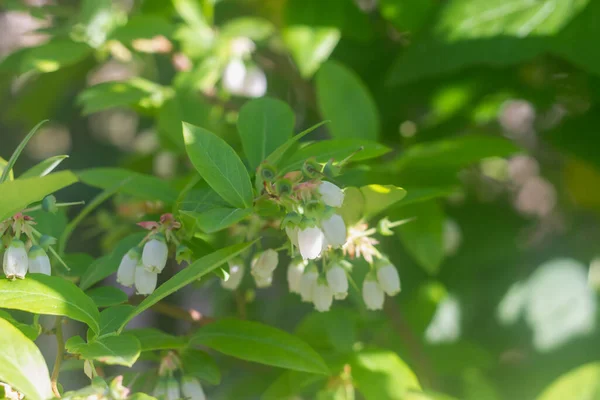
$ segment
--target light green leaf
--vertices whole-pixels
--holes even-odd
[[[157,36],[171,37],[175,29],[175,27],[168,19],[158,15],[142,15],[138,14],[131,17],[125,26],[121,26],[114,30],[110,36],[110,38],[128,44],[134,40],[142,38],[149,39],[153,38]]]
[[[13,174],[12,170],[16,161],[28,143],[38,130],[47,120],[45,120],[38,123],[26,136],[19,144],[12,154],[10,158],[6,163],[3,168],[0,177],[0,184],[6,181],[9,175]],[[4,159],[1,160],[4,161]]]
[[[355,187],[347,187],[344,191],[344,201],[341,208],[338,210],[338,214],[342,216],[346,225],[348,226],[352,226],[359,222],[364,217],[365,203],[365,199],[360,189]]]
[[[0,197],[0,221],[5,219],[22,210],[34,202],[40,201],[46,196],[58,190],[77,182],[76,176],[69,171],[61,171],[47,176],[9,181],[0,184],[0,193],[3,193]]]
[[[218,385],[221,380],[221,373],[216,363],[210,355],[202,351],[192,348],[188,348],[180,353],[180,357],[182,364],[182,368],[186,375],[190,375],[214,385]]]
[[[240,17],[231,20],[221,27],[220,32],[220,37],[236,38],[239,37],[246,37],[254,41],[261,41],[266,39],[274,33],[275,28],[271,22],[265,19],[254,17]]]
[[[118,305],[124,303],[128,300],[127,294],[121,290],[115,287],[109,286],[101,286],[103,287],[94,288],[87,291],[86,294],[93,300],[97,307],[108,307]]]
[[[0,380],[7,383],[32,400],[46,400],[54,397],[51,388],[49,372],[44,359],[41,353],[34,343],[29,339],[20,331],[4,319],[0,318],[0,358]]]
[[[134,336],[127,335],[109,336],[96,339],[84,344],[82,340],[75,342],[72,341],[66,344],[67,350],[71,353],[78,354],[82,359],[99,361],[106,364],[113,365],[122,365],[130,367],[136,362],[140,354],[140,342]]]
[[[313,27],[305,25],[296,25],[287,27],[283,31],[283,39],[301,73],[303,77],[307,78],[313,75],[319,68],[322,63],[327,60],[339,41],[341,36],[339,29],[326,27]]]
[[[579,367],[563,375],[556,380],[547,388],[543,392],[536,400],[562,400],[566,399],[573,400],[587,400],[598,399],[600,396],[600,363],[596,362],[587,364]]]
[[[46,175],[53,171],[62,161],[70,156],[64,155],[59,155],[57,156],[50,157],[42,161],[29,169],[25,172],[19,176],[19,179],[24,179],[34,177],[41,177]]]
[[[240,221],[250,215],[254,211],[251,208],[245,209],[226,207],[214,208],[201,213],[190,211],[181,211],[181,213],[195,220],[195,224],[198,228],[207,233],[213,233],[226,228]]]
[[[119,191],[141,199],[150,200],[161,200],[168,204],[172,204],[177,200],[178,192],[171,187],[169,183],[159,178],[153,176],[141,174],[130,170],[115,168],[94,168],[81,171],[77,173],[80,180],[85,184],[103,189],[110,189],[116,187],[119,183],[124,182]]]
[[[346,139],[350,138],[376,140],[379,134],[380,128],[379,114],[375,103],[367,88],[357,75],[342,64],[332,61],[328,61],[319,70],[316,77],[317,103],[324,118],[331,120],[330,131],[333,137],[339,139]]]
[[[18,321],[14,319],[12,315],[6,311],[0,309],[0,318],[1,318],[7,321],[22,332],[25,336],[31,340],[36,340],[40,333],[41,329],[40,325],[33,324],[29,325]]]
[[[23,58],[21,66],[21,73],[25,73],[33,70],[45,73],[57,71],[57,70],[66,66],[74,64],[82,60],[92,53],[92,49],[86,44],[69,40],[53,40],[40,46],[33,47],[27,52]]]
[[[357,388],[362,394],[366,400],[405,400],[407,393],[414,390],[420,392],[420,385],[415,375],[399,356],[391,351],[383,350],[364,350],[355,355],[350,364],[352,368],[352,376]]]
[[[4,169],[5,170],[8,163],[4,158],[0,157],[0,173],[4,173]],[[13,180],[14,178],[14,174],[12,170],[11,170],[6,174],[8,175],[6,180]]]
[[[316,384],[320,381],[325,381],[324,375],[318,375],[311,373],[290,370],[284,372],[276,379],[270,385],[261,396],[261,400],[277,400],[294,398],[294,395],[301,393],[303,389]]]
[[[94,332],[99,332],[99,313],[93,301],[80,289],[72,283],[62,278],[55,276],[48,276],[41,274],[30,274],[25,279],[11,281],[5,278],[0,278],[0,308],[15,309],[38,314],[59,315],[86,323]]]
[[[227,202],[237,208],[248,208],[252,206],[253,193],[249,175],[235,151],[222,139],[205,129],[188,124],[183,122],[184,139],[188,155],[195,168],[211,187]]]
[[[249,242],[230,246],[219,250],[197,260],[179,272],[167,281],[161,285],[135,308],[121,325],[118,331],[122,331],[129,321],[134,317],[164,298],[185,286],[197,280],[201,277],[212,271],[254,244],[254,242]]]
[[[173,349],[181,349],[186,347],[187,345],[186,341],[182,338],[168,334],[158,329],[152,328],[142,328],[140,329],[136,329],[124,331],[124,334],[136,337],[140,343],[141,351],[166,350]]]
[[[364,197],[365,201],[365,208],[362,216],[366,219],[368,219],[375,216],[389,207],[403,199],[406,195],[406,191],[402,188],[391,185],[370,185],[359,188]]]
[[[267,97],[248,101],[240,110],[237,126],[241,139],[245,154],[249,161],[251,170],[256,170],[260,163],[265,160],[272,152],[291,138],[294,126],[295,116],[290,107],[285,103],[279,100]]]
[[[293,335],[270,326],[248,321],[228,319],[223,319],[200,328],[191,339],[191,344],[201,344],[228,355],[245,360],[288,369],[328,375],[329,370],[322,358],[307,344]]]

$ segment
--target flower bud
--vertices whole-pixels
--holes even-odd
[[[376,267],[377,277],[378,282],[384,292],[390,296],[393,296],[400,292],[400,280],[398,272],[396,268],[386,259],[378,260]]]
[[[322,228],[328,244],[335,248],[339,248],[345,244],[347,235],[346,228],[343,218],[339,214],[334,214],[327,219],[326,219],[321,222],[321,228]]]
[[[318,190],[321,195],[321,199],[325,204],[329,206],[338,208],[342,206],[344,199],[344,192],[336,185],[326,181],[323,181],[318,188]]]
[[[258,276],[262,278],[270,277],[273,273],[277,266],[278,262],[278,254],[274,249],[269,249],[257,254],[253,258],[251,265],[251,272],[254,277]]]
[[[322,166],[318,163],[314,157],[312,157],[304,162],[302,169],[303,175],[309,179],[314,178],[318,178],[321,174]]]
[[[378,310],[383,309],[384,299],[384,294],[383,290],[377,281],[373,277],[367,276],[363,283],[362,291],[363,301],[365,302],[367,309],[372,310]]]
[[[303,302],[311,302],[313,299],[313,290],[318,278],[318,272],[315,266],[311,264],[305,271],[302,277],[300,284],[300,292],[301,298]]]
[[[28,254],[28,265],[29,273],[38,273],[47,275],[51,275],[51,267],[49,258],[45,251],[39,246],[35,245],[31,247],[31,248]]]
[[[139,262],[141,257],[139,248],[135,247],[127,252],[123,257],[118,268],[117,275],[117,282],[124,286],[131,287],[135,283],[136,267]]]
[[[242,259],[237,258],[228,262],[229,266],[229,276],[227,280],[221,280],[221,286],[226,289],[231,290],[236,290],[240,285],[244,275],[244,265]]]
[[[264,182],[271,182],[276,178],[277,174],[276,168],[272,165],[265,161],[264,161],[259,165],[258,169],[258,173],[262,178]]]
[[[300,294],[301,283],[305,268],[308,263],[304,260],[292,260],[288,267],[287,274],[287,279],[289,287],[290,292]]]
[[[333,293],[336,299],[342,300],[347,296],[348,292],[348,280],[346,272],[342,266],[335,262],[329,269],[326,273],[327,282]]]
[[[190,263],[193,254],[192,250],[188,247],[184,245],[178,245],[177,249],[176,250],[176,260],[178,264],[180,264],[184,261]]]
[[[276,182],[275,186],[275,190],[277,194],[277,195],[281,196],[290,195],[293,189],[293,184],[291,180],[287,179],[281,179]]]
[[[323,232],[317,227],[308,227],[303,229],[298,232],[298,244],[299,250],[303,259],[315,259],[319,257],[321,253],[323,246],[323,242],[325,238]]]
[[[28,258],[24,243],[20,240],[14,238],[6,251],[3,260],[3,271],[7,278],[12,279],[16,278],[23,279],[28,271]]]
[[[144,246],[142,256],[142,263],[147,270],[154,273],[161,273],[166,264],[168,256],[168,248],[163,234],[155,234]]]
[[[314,287],[313,292],[313,302],[316,310],[320,312],[324,312],[329,311],[333,301],[333,293],[330,287],[324,282],[318,281]]]
[[[135,269],[135,287],[138,294],[143,295],[148,295],[152,293],[155,289],[157,284],[157,273],[149,271],[142,265],[138,264]]]
[[[49,212],[54,214],[58,211],[58,207],[56,205],[56,200],[55,196],[51,195],[47,195],[49,196],[44,197],[42,201],[41,206],[44,211]]]
[[[206,396],[200,383],[196,378],[189,376],[183,376],[181,382],[181,391],[184,398],[192,400],[206,400]]]
[[[171,377],[167,379],[166,384],[166,391],[164,399],[167,400],[179,400],[181,397],[179,383],[177,380]]]

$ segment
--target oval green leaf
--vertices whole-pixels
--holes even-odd
[[[93,300],[97,307],[108,307],[118,305],[127,302],[128,298],[127,294],[121,290],[115,287],[109,286],[101,286],[103,287],[94,288],[87,291],[86,294]]]
[[[187,343],[183,338],[168,334],[158,329],[152,328],[141,328],[139,329],[128,330],[123,333],[132,336],[133,336],[139,340],[141,351],[168,350],[171,349],[180,349],[186,347]]]
[[[183,370],[186,375],[190,375],[214,385],[220,384],[221,379],[221,374],[217,365],[211,356],[203,351],[191,348],[188,348],[180,353],[180,357]]]
[[[36,177],[41,177],[46,175],[53,171],[61,162],[69,157],[68,155],[60,155],[56,156],[50,157],[42,161],[29,169],[18,177],[21,179]]]
[[[600,398],[600,363],[596,362],[581,366],[561,376],[548,387],[537,399],[540,400],[564,400],[562,399],[577,400],[596,399]]]
[[[109,336],[93,340],[88,343],[83,343],[81,339],[67,343],[67,348],[70,353],[78,354],[81,358],[89,360],[96,360],[109,365],[122,365],[130,367],[136,362],[140,354],[140,342],[136,337],[128,335],[121,335],[119,336]]]

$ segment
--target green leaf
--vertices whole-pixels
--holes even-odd
[[[334,138],[343,139],[351,138],[360,139],[376,140],[380,130],[380,122],[377,107],[367,88],[355,73],[341,64],[330,60],[322,66],[316,76],[317,103],[324,118],[331,120],[330,129],[331,134]]]
[[[7,383],[32,400],[46,400],[54,397],[51,388],[49,372],[44,359],[41,353],[34,343],[29,339],[20,331],[6,320],[0,318],[0,358],[0,380]]]
[[[0,193],[3,193],[0,197],[0,221],[3,220],[24,209],[29,205],[35,202],[40,201],[46,196],[65,187],[77,182],[77,177],[69,171],[61,171],[47,176],[24,179],[19,179],[12,181],[6,181],[0,185]]]
[[[294,396],[302,392],[302,390],[321,381],[325,381],[324,377],[321,375],[297,371],[285,371],[276,379],[270,385],[261,396],[261,400],[277,400],[294,398]]]
[[[220,37],[236,38],[241,36],[246,37],[254,41],[260,41],[265,40],[275,32],[275,28],[271,22],[265,19],[253,17],[240,17],[227,21],[220,29]]]
[[[15,163],[27,144],[35,134],[38,130],[47,120],[45,120],[38,123],[26,136],[20,143],[13,153],[8,161],[5,165],[0,176],[0,184],[6,181],[11,173]]]
[[[128,44],[136,39],[151,39],[157,36],[163,36],[167,38],[171,37],[176,27],[168,21],[170,20],[157,15],[140,15],[138,14],[129,19],[126,25],[120,27],[114,30],[110,36],[110,38]]]
[[[285,143],[280,146],[267,157],[268,162],[274,165],[278,165],[282,159],[286,159],[286,158],[291,152],[294,146],[302,138],[319,127],[329,122],[330,121],[323,121],[318,123],[287,140]]]
[[[140,106],[138,107],[153,109],[161,106],[165,98],[165,88],[155,83],[142,78],[137,77],[124,81],[113,81],[101,83],[84,89],[77,97],[77,104],[83,107],[82,114],[87,115],[110,108],[121,107]]]
[[[108,255],[96,259],[88,268],[81,278],[79,285],[82,290],[86,290],[96,283],[116,272],[123,256],[132,248],[138,245],[146,234],[144,233],[139,233],[128,236],[119,242],[115,249]]]
[[[254,244],[254,242],[249,242],[230,246],[219,250],[197,260],[179,272],[167,281],[161,285],[135,308],[121,325],[118,331],[122,331],[129,321],[134,317],[164,298],[185,286],[197,280],[201,277],[212,271]]]
[[[391,216],[395,219],[417,218],[414,220],[397,228],[398,235],[406,250],[428,273],[433,274],[437,273],[444,257],[443,244],[443,233],[445,217],[444,213],[440,206],[434,201],[427,201],[399,208]]]
[[[88,360],[100,361],[100,362],[111,365],[122,365],[130,367],[136,362],[140,354],[140,342],[134,336],[126,335],[108,336],[93,340],[87,343],[83,343],[81,339],[75,342],[71,341],[67,343],[67,349],[70,353],[77,354],[82,358]]]
[[[103,287],[94,288],[87,291],[86,294],[93,300],[97,307],[108,307],[118,305],[127,302],[128,298],[127,294],[121,290],[115,287],[109,286],[101,286]]]
[[[241,139],[244,151],[249,161],[250,167],[253,171],[274,151],[292,137],[294,127],[295,115],[289,106],[285,103],[279,100],[267,97],[253,100],[248,102],[241,108],[238,119],[237,126]]]
[[[587,364],[579,367],[563,375],[556,380],[547,388],[543,392],[536,400],[561,400],[565,399],[574,400],[590,400],[600,398],[600,363],[596,362]]]
[[[189,211],[181,211],[181,213],[191,218],[195,219],[195,223],[198,228],[207,233],[213,233],[226,228],[240,221],[250,215],[254,210],[250,208],[244,209],[225,207],[220,208],[214,208],[201,213]]]
[[[7,321],[22,332],[26,337],[33,341],[36,340],[40,333],[40,326],[35,324],[30,325],[20,322],[13,318],[11,314],[4,310],[0,310],[0,318],[1,318]]]
[[[352,376],[357,388],[363,395],[366,400],[405,400],[408,392],[416,390],[420,392],[420,385],[415,375],[405,363],[395,353],[385,350],[364,350],[354,356],[350,364],[352,368]]]
[[[414,38],[414,33],[419,30],[434,10],[436,5],[435,1],[431,0],[427,0],[407,1],[401,2],[394,0],[380,0],[379,7],[383,17],[393,23],[396,28],[402,32],[410,32]]]
[[[403,199],[406,195],[406,191],[402,188],[391,185],[370,185],[359,188],[364,197],[365,201],[365,207],[363,213],[363,218],[368,219],[375,216],[389,207]]]
[[[296,328],[295,333],[299,337],[315,348],[324,348],[332,349],[340,353],[351,353],[354,345],[357,340],[357,316],[349,309],[341,308],[333,309],[326,313],[314,312],[307,315]]]
[[[346,225],[348,226],[352,226],[359,222],[364,217],[365,203],[365,199],[360,189],[355,187],[347,187],[344,191],[344,201],[341,208],[338,210],[338,214],[342,216]]]
[[[50,157],[42,161],[29,169],[25,172],[19,176],[19,179],[23,179],[35,177],[41,177],[46,175],[53,171],[62,161],[70,156],[64,155],[59,155],[57,156]]]
[[[135,307],[129,304],[125,304],[108,308],[104,310],[100,313],[100,331],[97,336],[101,336],[116,332],[123,323],[129,316],[131,314]]]
[[[177,200],[178,192],[171,187],[169,183],[159,178],[124,169],[114,168],[94,168],[81,171],[77,173],[80,180],[85,184],[103,189],[111,189],[123,182],[119,190],[121,192],[145,200],[161,200],[168,204],[172,204]]]
[[[192,337],[190,343],[204,345],[230,356],[245,360],[288,369],[328,375],[329,370],[322,358],[307,344],[293,335],[270,326],[248,321],[229,319],[223,319],[200,328]]]
[[[339,42],[341,35],[339,29],[326,27],[313,27],[305,25],[296,25],[287,27],[283,31],[282,36],[287,48],[289,49],[295,62],[303,77],[308,78],[312,76],[319,68],[323,62],[327,60]]]
[[[33,70],[45,73],[57,71],[57,70],[66,66],[74,64],[82,60],[92,53],[92,49],[86,44],[69,40],[52,40],[40,46],[33,47],[24,55],[21,65],[21,73],[25,73]]]
[[[0,172],[4,173],[4,169],[5,170],[8,163],[4,158],[0,157]],[[13,180],[14,178],[14,174],[12,170],[9,170],[7,180]]]
[[[186,347],[186,341],[182,338],[168,334],[158,329],[152,328],[142,328],[140,329],[136,329],[124,331],[124,334],[133,336],[139,340],[141,351],[166,350],[173,349],[180,349]]]
[[[180,359],[182,364],[182,368],[185,374],[193,376],[212,385],[218,385],[221,380],[221,373],[216,363],[210,355],[202,351],[192,348],[188,348],[180,353]]]
[[[80,289],[72,283],[62,278],[55,276],[48,276],[41,274],[32,274],[21,280],[10,281],[5,278],[0,278],[0,308],[15,309],[37,314],[60,315],[85,323],[95,332],[99,332],[99,313],[93,301]]]
[[[183,122],[184,138],[188,155],[195,168],[211,187],[227,202],[235,207],[244,209],[252,206],[253,194],[249,175],[245,167],[234,150],[222,139],[204,129]]]

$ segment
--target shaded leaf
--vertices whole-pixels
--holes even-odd
[[[127,302],[128,298],[127,294],[121,290],[115,287],[109,286],[101,286],[103,287],[94,288],[87,291],[86,294],[93,300],[97,307],[108,307],[121,304]]]
[[[210,355],[202,351],[192,348],[188,348],[180,353],[180,357],[182,364],[182,368],[186,375],[190,375],[214,385],[218,385],[221,380],[221,374],[217,365]]]
[[[83,359],[99,361],[106,364],[113,365],[122,365],[130,367],[133,365],[140,355],[140,343],[137,338],[129,335],[122,335],[118,336],[108,336],[96,339],[84,344],[83,340],[75,342],[71,341],[67,346],[67,349],[70,353],[77,354]]]
[[[139,340],[141,351],[164,350],[185,348],[187,344],[185,340],[182,338],[168,334],[158,329],[152,328],[141,328],[139,329],[134,329],[125,331],[124,334],[133,336]]]

